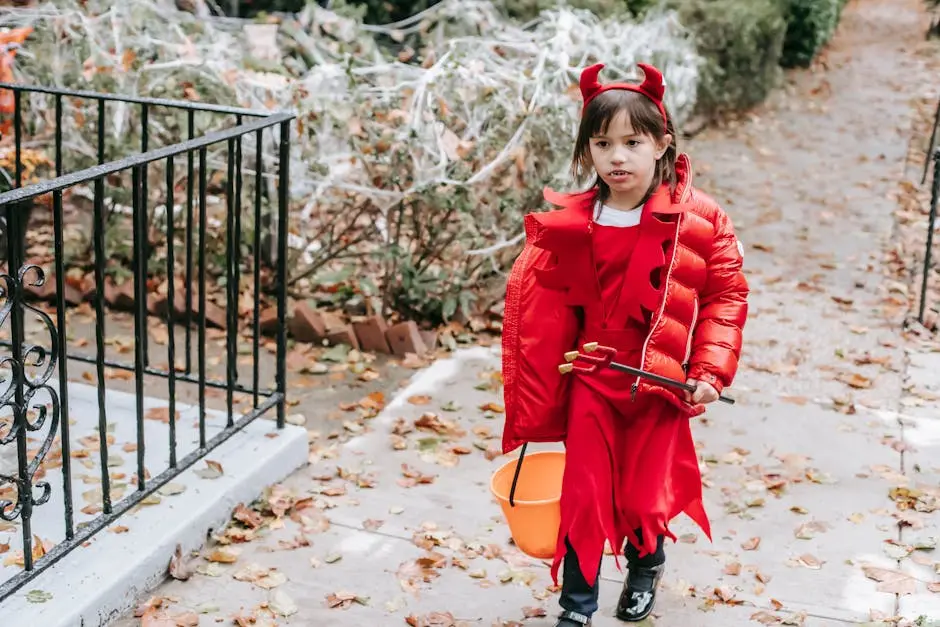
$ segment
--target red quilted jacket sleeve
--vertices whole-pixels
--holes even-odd
[[[706,284],[699,296],[699,316],[693,334],[688,377],[711,383],[720,392],[732,383],[737,371],[742,348],[743,330],[747,318],[749,286],[742,270],[743,255],[730,218],[716,205],[714,238],[710,254],[706,260],[708,274]]]
[[[545,287],[538,279],[539,272],[552,268],[557,262],[551,252],[534,246],[530,241],[514,264],[507,285],[502,338],[502,366],[505,419],[502,441],[503,452],[507,453],[526,442],[547,442],[562,441],[566,438],[569,378],[559,373],[558,366],[564,354],[575,347],[580,323],[576,310],[566,304],[564,291]],[[527,231],[535,227],[527,221]]]

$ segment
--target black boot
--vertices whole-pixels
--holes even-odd
[[[664,563],[659,565],[647,567],[628,565],[628,574],[619,600],[616,614],[618,619],[628,622],[639,622],[648,617],[652,611],[655,603],[658,586],[665,568]]]
[[[591,620],[588,616],[567,610],[560,613],[558,622],[556,622],[555,627],[591,627]]]

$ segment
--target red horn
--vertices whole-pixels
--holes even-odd
[[[665,84],[662,73],[656,68],[648,64],[640,63],[638,65],[643,71],[645,76],[640,88],[652,98],[656,101],[662,102],[665,90]]]
[[[580,88],[585,104],[593,98],[602,87],[598,80],[599,71],[605,66],[601,62],[583,70],[580,77]]]

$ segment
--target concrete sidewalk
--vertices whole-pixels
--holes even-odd
[[[300,511],[302,524],[285,517],[282,528],[266,530],[258,540],[242,545],[235,564],[214,564],[213,574],[163,586],[158,594],[179,600],[169,612],[203,611],[203,625],[238,616],[265,617],[264,603],[280,614],[277,625],[405,625],[407,618],[449,613],[455,620],[412,624],[510,625],[528,615],[550,615],[524,624],[547,626],[557,610],[546,563],[522,556],[508,544],[509,532],[487,486],[491,473],[507,458],[488,459],[474,446],[496,447],[500,415],[480,409],[499,402],[497,391],[484,388],[498,369],[498,355],[486,348],[466,350],[421,372],[369,425],[369,431],[281,486],[297,499],[313,493],[315,509]],[[767,624],[839,625],[895,615],[896,594],[878,591],[878,583],[865,576],[865,567],[880,568],[874,575],[897,578],[897,526],[888,492],[903,480],[898,470],[898,454],[884,439],[897,431],[892,417],[850,416],[811,405],[798,406],[765,396],[743,399],[734,407],[717,407],[694,428],[707,463],[706,504],[714,525],[714,543],[710,543],[683,518],[675,526],[681,542],[667,547],[668,571],[654,623],[661,627],[739,625],[754,620]],[[622,579],[609,558],[605,564],[600,613],[593,624],[603,627],[621,624],[612,616]],[[940,596],[927,591],[925,584],[911,580],[890,585],[911,585],[914,591],[903,603],[921,615],[940,617]],[[271,589],[234,581],[233,576],[254,566],[284,574],[286,582]],[[403,435],[409,448],[395,451],[391,432],[402,433],[418,421],[444,433],[465,431],[463,438],[417,429]],[[920,450],[925,473],[940,451],[936,441]],[[936,520],[918,536],[937,535]],[[329,518],[328,530],[318,519],[317,508]],[[929,551],[914,552],[925,560],[935,559]],[[323,479],[310,491],[310,475]]]

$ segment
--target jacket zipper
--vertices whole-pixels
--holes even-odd
[[[669,282],[678,249],[679,232],[684,215],[680,215],[676,222],[675,237],[673,248],[673,253],[670,259],[663,290],[663,299],[656,317],[651,323],[650,330],[644,341],[641,352],[640,369],[644,369],[647,348],[656,327],[664,314],[665,305],[668,294]],[[635,401],[641,377],[637,376],[631,387],[631,402]],[[679,201],[684,203],[691,194],[691,170],[690,168],[689,184]]]
[[[684,368],[688,366],[692,348],[693,335],[699,313],[699,304],[697,296],[695,296],[693,304],[693,317],[690,325],[685,356],[683,362],[683,366]]]

